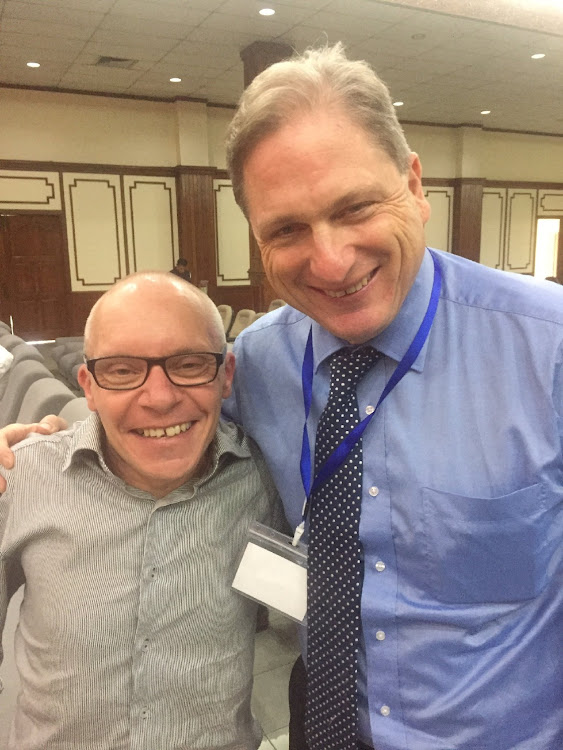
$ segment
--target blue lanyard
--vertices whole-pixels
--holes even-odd
[[[405,375],[419,354],[429,334],[436,313],[442,282],[441,269],[435,255],[431,253],[434,265],[434,279],[429,303],[423,320],[409,348],[397,366],[381,394],[374,411],[353,428],[322,464],[313,480],[311,478],[311,456],[307,426],[312,400],[312,388],[314,372],[314,365],[312,335],[312,325],[310,330],[306,346],[302,368],[302,383],[305,417],[303,431],[300,467],[301,476],[306,498],[303,508],[300,537],[303,531],[310,504],[311,495],[342,465],[374,416],[379,406]]]

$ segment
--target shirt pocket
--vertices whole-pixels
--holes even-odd
[[[549,525],[553,515],[546,510],[546,488],[541,484],[535,484],[507,495],[493,498],[467,497],[426,488],[422,489],[425,565],[428,585],[438,601],[448,603],[512,602],[534,598],[547,584],[549,559],[554,550],[549,541]]]

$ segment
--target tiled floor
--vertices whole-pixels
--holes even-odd
[[[265,736],[259,750],[288,750],[288,735],[289,713],[287,692],[290,672],[299,650],[295,624],[288,618],[270,610],[269,628],[256,636],[254,676],[254,688],[252,702],[254,714],[261,723]]]

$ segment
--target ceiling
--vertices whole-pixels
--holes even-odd
[[[286,0],[261,3],[251,0],[0,0],[0,84],[173,99],[182,96],[233,106],[243,90],[243,68],[239,51],[257,40],[287,42],[299,51],[317,43],[343,41],[350,57],[368,60],[390,87],[393,98],[405,103],[398,111],[402,121],[450,124],[473,124],[493,128],[563,135],[563,0],[390,0]],[[100,57],[126,58],[128,67],[104,67],[96,64]],[[267,18],[258,14],[259,7],[274,7],[276,14]],[[26,67],[28,61],[40,62],[39,69]],[[544,59],[530,59],[533,53],[545,53]],[[173,76],[183,79],[178,84],[168,81]]]

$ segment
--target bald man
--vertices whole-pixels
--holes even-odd
[[[231,590],[233,572],[251,522],[276,523],[277,496],[257,448],[236,426],[219,421],[222,400],[229,395],[235,366],[233,354],[227,353],[222,322],[214,304],[194,287],[168,273],[144,273],[120,281],[95,304],[85,328],[85,362],[78,375],[93,416],[67,431],[26,441],[15,449],[17,460],[0,503],[0,624],[3,628],[8,600],[21,584],[26,584],[16,640],[16,663],[21,679],[21,691],[8,745],[11,750],[124,749],[165,750],[256,750],[262,736],[250,710],[256,605]]]

